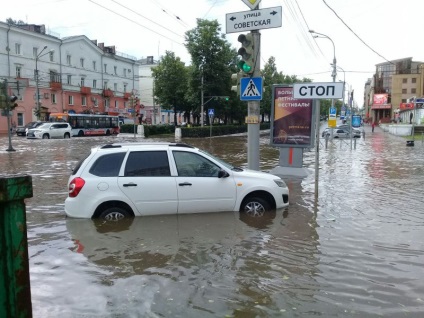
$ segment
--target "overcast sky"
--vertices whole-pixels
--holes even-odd
[[[261,30],[261,69],[270,56],[275,56],[278,69],[285,74],[311,78],[315,82],[332,82],[331,65],[333,58],[333,46],[330,40],[323,38],[313,38],[308,29],[324,34],[334,41],[337,64],[345,73],[339,69],[336,80],[346,81],[354,90],[355,101],[362,107],[364,83],[374,73],[376,64],[399,58],[411,57],[416,61],[424,61],[424,53],[421,35],[422,25],[420,16],[424,8],[424,0],[389,1],[385,0],[262,0],[259,8],[266,8],[282,6],[282,27],[278,28]],[[164,54],[166,50],[174,51],[186,64],[190,64],[190,58],[184,46],[184,32],[196,27],[196,18],[218,20],[222,27],[222,32],[226,33],[226,14],[251,10],[242,0],[110,0],[19,0],[3,2],[0,12],[0,20],[4,21],[10,17],[15,20],[22,20],[31,24],[44,24],[49,33],[61,37],[76,35],[85,35],[90,39],[103,42],[108,46],[115,45],[118,51],[140,58],[152,55],[157,59]],[[240,47],[237,41],[238,33],[227,34],[227,38],[234,48]]]

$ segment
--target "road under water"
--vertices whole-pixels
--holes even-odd
[[[262,219],[250,219],[233,212],[213,214],[143,217],[112,225],[102,222],[66,218],[63,207],[67,192],[67,181],[72,168],[93,146],[116,141],[133,141],[135,138],[107,137],[75,138],[68,140],[30,140],[13,136],[13,152],[7,152],[8,138],[0,137],[0,171],[4,174],[28,174],[32,176],[34,197],[26,199],[33,317],[317,317],[424,317],[424,187],[424,145],[418,140],[413,147],[406,147],[405,139],[387,134],[378,128],[372,134],[370,127],[365,127],[367,134],[357,142],[356,149],[350,150],[349,140],[330,143],[327,149],[320,144],[319,197],[315,202],[314,151],[304,153],[304,165],[313,172],[304,179],[284,178],[290,189],[290,207],[271,213]],[[198,146],[235,165],[246,166],[247,136],[233,136],[201,139],[185,139],[181,141]],[[260,168],[267,172],[278,164],[279,150],[269,146],[269,136],[261,136]],[[168,137],[145,140],[175,140]]]

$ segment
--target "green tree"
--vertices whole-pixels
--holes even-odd
[[[158,66],[152,69],[152,75],[154,79],[154,95],[156,99],[155,102],[161,105],[162,108],[167,109],[174,109],[174,122],[177,126],[177,112],[185,110],[187,106],[186,94],[188,81],[188,69],[178,56],[177,58],[174,52],[166,51],[165,56],[163,56]]]
[[[231,75],[235,68],[237,61],[237,52],[231,46],[227,40],[225,34],[221,34],[221,28],[219,24],[216,20],[211,21],[209,20],[197,19],[197,27],[186,32],[186,47],[192,59],[192,66],[190,70],[189,83],[188,98],[193,105],[199,105],[193,111],[200,114],[201,106],[201,99],[202,81],[203,86],[204,104],[213,96],[235,96],[230,94],[231,86]],[[221,99],[216,100],[211,100],[205,105],[204,110],[207,115],[207,108],[214,108],[216,117],[222,118],[230,115],[230,113],[232,102]]]
[[[26,23],[24,21],[20,20],[14,20],[11,18],[7,18],[6,21],[7,24],[12,25],[26,25]]]

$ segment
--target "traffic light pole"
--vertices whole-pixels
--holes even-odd
[[[11,103],[10,98],[8,94],[8,84],[7,79],[4,79],[4,83],[3,85],[5,100],[6,108],[5,108],[7,119],[8,140],[8,149],[5,150],[8,151],[14,151],[16,150],[12,147],[11,134],[12,136],[11,125],[11,115],[10,117]]]
[[[248,168],[254,170],[259,170],[260,154],[259,143],[260,129],[260,125],[259,121],[260,117],[260,101],[248,101],[248,114],[249,118],[253,118],[249,116],[257,117],[257,123],[248,123],[248,150],[247,154],[248,164]],[[260,34],[258,30],[252,31],[254,47],[254,58],[255,62],[254,67],[253,77],[257,77],[261,76],[260,71]]]

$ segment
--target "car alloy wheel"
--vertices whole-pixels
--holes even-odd
[[[269,210],[269,206],[267,202],[261,198],[255,197],[251,198],[248,198],[245,202],[243,206],[243,212],[250,216],[255,217],[262,217],[267,210]]]

